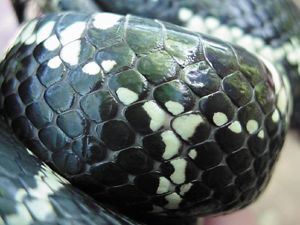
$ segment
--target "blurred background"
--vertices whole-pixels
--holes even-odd
[[[258,225],[296,225],[300,224],[300,134],[294,131],[290,131],[287,137],[283,150],[272,179],[265,193],[260,197],[256,203],[249,207],[250,211],[254,214]],[[15,35],[17,28],[17,22],[8,0],[0,0],[0,12],[1,16],[0,23],[0,58],[2,57],[4,50],[8,44],[10,39]],[[299,7],[300,7],[300,0],[295,0]]]

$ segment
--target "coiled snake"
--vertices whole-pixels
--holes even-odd
[[[166,224],[173,219],[179,224],[192,223],[187,217],[203,216],[230,212],[245,207],[255,200],[267,185],[284,140],[293,106],[292,125],[299,124],[299,92],[296,87],[299,82],[300,62],[300,33],[299,12],[292,2],[284,0],[221,0],[165,1],[161,0],[95,1],[46,1],[36,0],[42,10],[56,12],[28,21],[0,64],[1,83],[0,104],[1,114],[7,125],[1,122],[0,205],[1,224],[136,224],[125,217],[103,208],[95,200],[144,224]],[[25,8],[17,8],[21,20]],[[25,147],[34,153],[39,159],[29,153]],[[180,27],[164,21],[168,21],[185,27]],[[78,12],[57,12],[74,10]],[[74,187],[89,195],[83,194]]]

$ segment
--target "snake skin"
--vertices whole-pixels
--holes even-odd
[[[223,40],[228,41],[243,46],[249,51],[261,55],[275,64],[280,72],[287,74],[291,84],[294,100],[293,105],[294,106],[291,125],[295,128],[300,128],[300,93],[299,89],[300,81],[300,11],[296,4],[290,0],[213,0],[179,0],[175,1],[171,0],[142,0],[127,0],[123,1],[113,0],[93,0],[106,11],[118,13],[131,13],[135,15],[140,15],[148,17],[161,19],[187,27],[195,31],[219,37]]]
[[[242,48],[202,34],[191,32],[177,26],[159,21],[132,16],[124,17],[112,14],[101,13],[91,16],[75,13],[49,14],[28,23],[2,62],[0,70],[2,80],[0,102],[0,107],[9,125],[26,146],[44,161],[82,190],[101,202],[112,204],[128,214],[183,216],[207,215],[232,211],[246,206],[257,198],[268,182],[283,143],[289,119],[289,90],[285,81],[273,68]]]
[[[29,153],[26,149],[15,137],[8,127],[7,127],[1,119],[0,124],[0,219],[0,225],[80,225],[84,224],[89,225],[132,225],[136,224],[121,216],[100,206],[93,200],[77,190],[64,179],[56,174],[47,166],[41,163],[36,157]]]

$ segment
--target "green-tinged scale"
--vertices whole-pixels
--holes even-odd
[[[63,13],[44,16],[28,23],[23,30],[1,64],[1,110],[9,125],[28,148],[76,186],[101,202],[108,203],[129,215],[162,216],[203,216],[232,211],[246,206],[255,200],[266,186],[283,143],[289,119],[290,93],[283,78],[274,72],[274,68],[244,49],[199,33],[195,33],[174,25],[159,21],[130,16],[122,16],[106,13],[99,13],[89,16],[77,13]]]

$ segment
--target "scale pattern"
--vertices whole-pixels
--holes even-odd
[[[105,13],[88,16],[84,14],[65,13],[49,15],[29,22],[21,33],[1,64],[1,110],[10,126],[27,147],[75,185],[100,201],[109,203],[129,212],[150,213],[157,215],[207,215],[238,209],[251,203],[263,190],[269,179],[275,162],[282,146],[288,122],[289,91],[281,77],[252,54],[241,48],[208,36],[190,32],[175,25],[133,16],[121,16]]]
[[[77,225],[81,224],[94,225],[131,225],[136,224],[123,217],[105,209],[89,197],[75,189],[69,182],[56,174],[47,166],[41,163],[36,157],[29,153],[26,149],[15,137],[9,128],[8,128],[1,119],[0,126],[0,146],[1,150],[0,155],[0,213],[0,224],[7,225],[36,225],[41,224],[58,225]]]
[[[299,90],[300,80],[300,11],[296,4],[291,0],[242,0],[238,1],[232,0],[178,0],[174,1],[146,0],[141,1],[131,0],[118,1],[116,0],[109,1],[105,0],[94,0],[95,3],[109,11],[117,13],[127,13],[165,20],[174,23],[179,24],[195,31],[208,34],[217,37],[221,37],[222,40],[243,46],[249,51],[257,54],[272,62],[281,73],[285,73],[288,76],[291,86],[293,98],[293,113],[291,123],[292,127],[296,128],[300,128],[300,94]],[[135,7],[140,4],[141,7]]]

